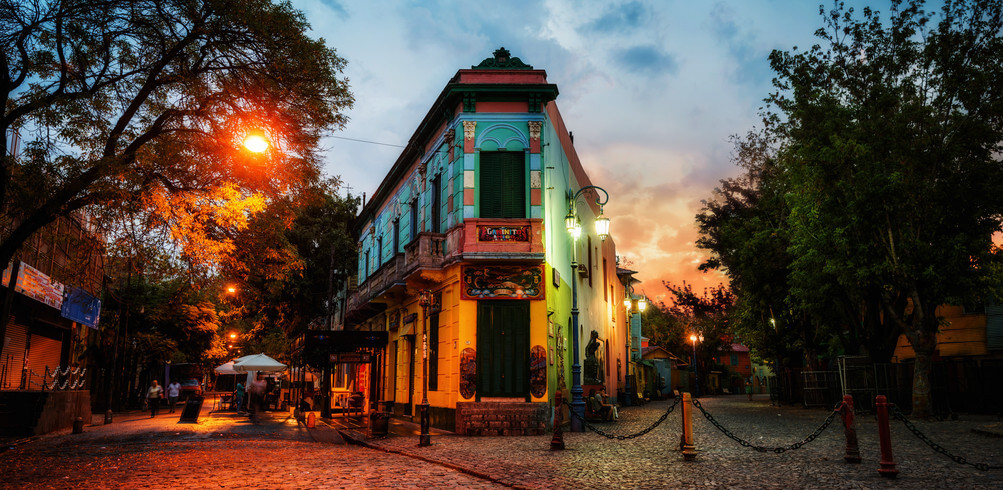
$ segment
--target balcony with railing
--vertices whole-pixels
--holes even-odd
[[[346,308],[348,320],[356,321],[373,316],[386,308],[386,304],[401,299],[408,283],[433,283],[441,280],[443,271],[451,265],[459,261],[509,260],[528,261],[543,261],[542,219],[467,219],[463,224],[453,227],[447,234],[422,232],[398,254],[375,270],[348,295]]]

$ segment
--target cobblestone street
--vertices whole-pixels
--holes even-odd
[[[343,488],[404,487],[638,488],[680,486],[763,488],[1000,488],[1003,484],[1003,470],[982,471],[955,462],[924,445],[898,421],[891,421],[894,455],[900,474],[896,480],[883,479],[877,472],[879,456],[876,425],[871,414],[857,417],[862,464],[843,463],[844,439],[839,418],[814,441],[801,448],[780,454],[755,452],[727,438],[698,413],[694,415],[695,442],[699,453],[695,462],[684,462],[678,450],[681,420],[679,406],[660,425],[644,436],[626,440],[609,439],[592,432],[564,434],[567,450],[550,451],[551,436],[519,437],[465,437],[434,430],[430,447],[417,447],[416,426],[396,420],[388,437],[367,439],[364,429],[341,428],[341,433],[362,445],[346,444],[335,430],[325,423],[309,430],[284,413],[273,413],[258,424],[232,414],[204,414],[198,424],[178,424],[164,413],[155,420],[141,414],[118,416],[112,424],[86,426],[84,434],[54,434],[22,442],[0,454],[0,486],[7,488],[168,488]],[[760,446],[785,446],[803,439],[821,424],[828,412],[797,407],[772,407],[765,398],[748,401],[741,397],[701,398],[702,406],[736,435]],[[1003,467],[1003,440],[996,417],[963,415],[959,421],[915,422],[915,426],[947,450],[973,461]],[[620,422],[595,426],[612,434],[627,435],[652,425],[671,404],[671,400],[622,409]]]

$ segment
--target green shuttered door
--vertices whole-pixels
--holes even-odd
[[[477,337],[478,368],[477,372],[478,384],[477,392],[480,397],[529,397],[529,303],[525,301],[493,300],[495,301],[478,301]]]

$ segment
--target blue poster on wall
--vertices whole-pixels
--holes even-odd
[[[80,288],[72,286],[68,286],[65,291],[65,295],[61,310],[63,317],[96,329],[99,321],[101,301]]]

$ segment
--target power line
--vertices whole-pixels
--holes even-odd
[[[405,145],[400,145],[384,143],[352,138],[345,137],[341,136],[329,135],[329,137],[346,140],[365,143],[392,147],[405,148]]]

